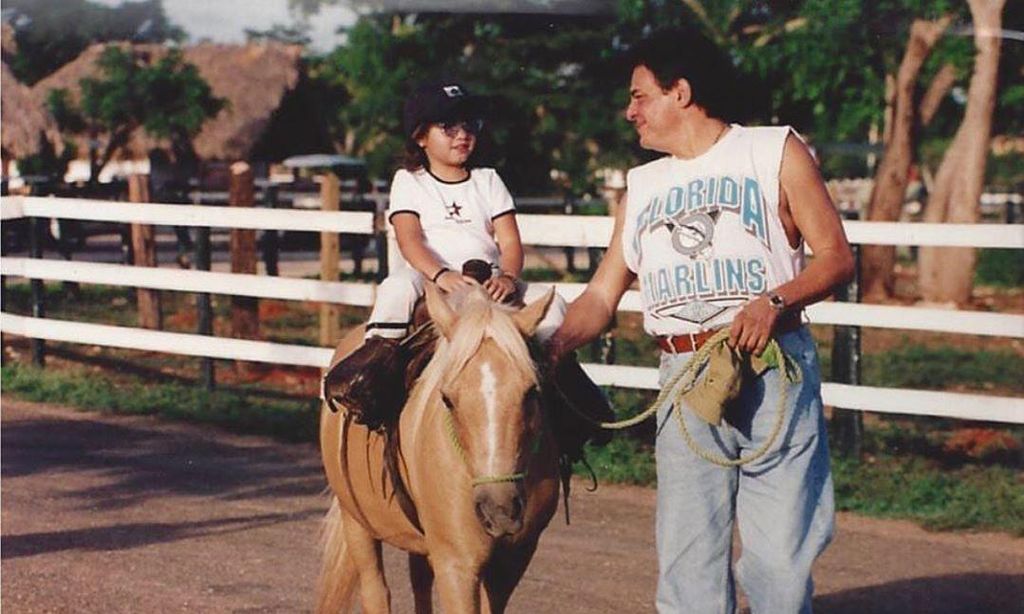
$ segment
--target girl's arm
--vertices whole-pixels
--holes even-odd
[[[524,253],[514,211],[495,217],[493,223],[496,241],[500,250],[499,263],[501,274],[485,282],[484,286],[494,300],[499,302],[514,294],[516,290],[516,280],[520,277],[524,262]]]
[[[391,216],[391,222],[395,229],[396,238],[401,254],[410,265],[422,274],[426,279],[434,281],[444,292],[450,292],[460,287],[469,285],[460,273],[446,269],[429,248],[426,244],[418,216],[414,213],[406,211],[400,211]]]

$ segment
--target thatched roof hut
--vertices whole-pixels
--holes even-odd
[[[0,108],[3,112],[0,116],[0,141],[2,145],[2,155],[5,160],[23,158],[39,153],[48,140],[58,154],[63,147],[62,139],[52,116],[31,92],[30,88],[18,81],[6,63],[0,63]]]
[[[201,76],[209,84],[214,95],[227,100],[227,106],[214,118],[207,121],[193,141],[195,150],[200,159],[229,161],[249,159],[261,148],[261,141],[285,101],[293,94],[303,77],[300,46],[269,42],[247,45],[203,44],[182,49],[184,61],[196,66]],[[33,90],[39,100],[44,100],[49,92],[59,88],[66,89],[74,100],[80,95],[79,80],[88,77],[98,77],[97,61],[106,47],[105,43],[89,47],[77,58],[36,84]],[[152,148],[166,148],[168,144],[155,141],[139,129],[132,137],[129,143],[115,158],[144,158]],[[168,48],[158,45],[132,45],[131,50],[151,63],[166,55]],[[272,157],[280,159],[296,152],[286,148],[279,153],[273,152]]]
[[[8,160],[24,158],[39,153],[47,141],[58,152],[64,146],[55,121],[44,105],[39,104],[29,87],[18,81],[6,62],[0,62],[0,146],[3,160]],[[9,23],[3,21],[0,30],[0,40],[4,57],[12,56],[17,53],[17,48],[14,29]]]

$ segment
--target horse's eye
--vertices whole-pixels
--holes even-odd
[[[540,390],[538,386],[534,386],[527,390],[524,396],[524,402],[539,402],[540,398]]]
[[[442,393],[441,398],[443,403],[447,409],[451,411],[454,410],[454,406],[451,400],[447,395]]]

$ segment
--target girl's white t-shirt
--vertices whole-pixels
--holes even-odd
[[[397,171],[392,181],[387,216],[390,221],[396,213],[408,212],[418,216],[427,246],[445,266],[458,271],[464,262],[471,259],[482,259],[495,266],[499,263],[499,249],[494,237],[493,219],[515,212],[513,199],[497,172],[491,168],[473,168],[466,179],[456,182],[443,181],[422,169],[412,172],[402,169]]]

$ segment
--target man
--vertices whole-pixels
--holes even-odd
[[[645,330],[661,345],[661,385],[684,368],[696,350],[720,328],[729,328],[728,345],[744,356],[759,355],[774,338],[803,375],[791,384],[782,367],[751,375],[748,366],[738,398],[728,405],[720,427],[700,421],[687,406],[679,409],[695,445],[689,445],[668,404],[659,408],[656,453],[658,478],[657,535],[659,570],[657,605],[660,612],[726,613],[736,609],[731,563],[733,521],[737,521],[744,551],[735,571],[755,613],[810,612],[812,591],[811,565],[831,539],[834,522],[833,494],[816,354],[812,338],[801,320],[801,308],[825,297],[852,277],[853,259],[842,226],[806,145],[788,128],[751,128],[725,122],[730,101],[730,64],[710,42],[689,32],[662,32],[640,42],[631,52],[632,77],[626,118],[634,124],[642,147],[668,155],[628,172],[626,206],[619,209],[609,251],[583,294],[573,304],[548,346],[552,361],[600,334],[609,323],[624,292],[638,279],[643,301]],[[766,455],[739,467],[724,467],[697,456],[694,447],[733,459],[749,457],[770,441],[782,395],[785,402],[782,427]],[[804,266],[804,242],[813,250],[813,261]]]

